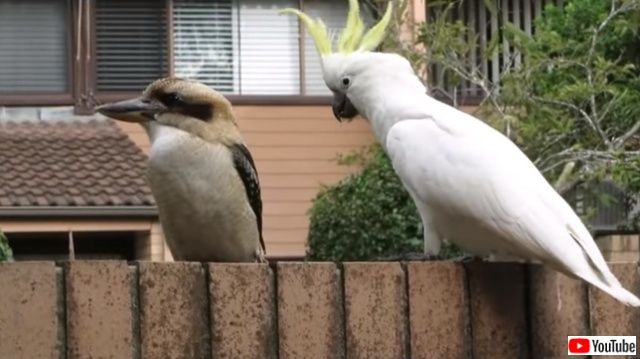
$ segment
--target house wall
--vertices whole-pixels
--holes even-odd
[[[300,256],[304,254],[309,222],[307,212],[311,206],[311,202],[322,184],[334,184],[356,169],[337,165],[336,160],[338,154],[344,154],[372,143],[374,139],[367,123],[361,119],[348,123],[340,123],[334,119],[330,105],[321,106],[234,106],[239,127],[254,157],[261,181],[264,206],[264,235],[268,256]],[[118,124],[141,149],[148,153],[149,141],[142,127],[136,124],[118,122]]]

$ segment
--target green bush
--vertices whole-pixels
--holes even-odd
[[[310,213],[310,228],[308,242],[308,258],[314,260],[331,260],[335,261],[354,260],[368,260],[400,255],[411,252],[423,252],[423,235],[422,224],[415,206],[393,169],[389,160],[378,144],[377,145],[340,159],[342,164],[360,164],[364,167],[360,173],[349,176],[336,185],[324,187],[314,200]],[[457,253],[446,248],[442,255],[452,255]]]
[[[8,240],[1,230],[0,231],[0,262],[5,261],[12,261],[13,259],[13,254],[11,249],[9,246]]]

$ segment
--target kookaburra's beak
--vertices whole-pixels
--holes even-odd
[[[135,99],[126,100],[118,102],[102,105],[95,108],[96,111],[108,117],[119,120],[129,122],[144,122],[154,120],[154,115],[166,109],[166,107],[157,101],[153,101],[142,98],[133,98]]]
[[[346,95],[336,92],[334,92],[332,107],[334,116],[341,123],[343,118],[349,119],[353,118],[359,114],[357,109],[353,105]]]

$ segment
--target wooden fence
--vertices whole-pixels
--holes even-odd
[[[281,262],[274,266],[251,264],[220,264],[99,261],[71,261],[57,267],[52,261],[0,264],[0,359],[30,358],[71,359],[82,358],[275,358],[288,359],[311,358],[550,358],[567,356],[567,335],[640,335],[640,311],[625,307],[595,289],[539,266],[508,263],[396,262],[359,263],[323,263]],[[627,288],[640,292],[640,277],[636,263],[611,264],[613,270]]]

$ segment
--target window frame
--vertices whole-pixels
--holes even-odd
[[[111,91],[101,92],[97,91],[96,34],[96,0],[66,0],[67,44],[68,56],[67,60],[68,82],[66,91],[59,93],[49,93],[27,92],[16,94],[0,94],[0,106],[36,106],[59,105],[73,105],[77,114],[92,114],[95,106],[99,104],[121,100],[137,96],[141,92],[127,91]],[[326,105],[331,103],[331,95],[306,95],[304,58],[305,39],[303,26],[300,22],[298,28],[299,38],[299,44],[298,61],[300,70],[299,94],[289,95],[252,95],[232,94],[224,95],[235,105],[283,106],[288,105],[307,106]],[[173,0],[164,0],[166,8],[166,19],[167,71],[163,76],[172,76],[174,72],[173,25]],[[298,7],[304,11],[304,0],[298,0]]]
[[[74,6],[77,0],[65,0],[65,12],[66,16],[65,20],[67,31],[67,52],[69,55],[66,60],[67,72],[67,89],[62,92],[40,92],[36,91],[32,92],[27,91],[18,93],[9,94],[0,92],[0,106],[10,106],[14,105],[18,106],[31,105],[73,105],[75,96],[75,82],[76,76],[74,64],[74,60],[77,54],[75,41],[77,30],[74,25],[76,23],[78,7]]]
[[[258,95],[226,94],[225,97],[234,105],[249,105],[274,106],[293,105],[310,106],[331,104],[331,95],[306,95],[304,63],[304,54],[305,36],[303,36],[304,27],[302,23],[298,22],[299,45],[298,60],[300,71],[300,79],[299,88],[300,94],[290,95],[274,95],[270,94]],[[92,28],[91,29],[91,43],[92,61],[90,67],[91,87],[97,103],[104,103],[122,100],[139,95],[139,92],[123,91],[98,92],[96,89],[97,82],[96,51],[95,6],[92,6],[91,17]],[[167,65],[166,63],[167,72],[164,76],[171,76],[175,75],[174,68],[173,25],[173,0],[164,0],[166,7],[166,25]],[[304,12],[304,0],[298,0],[298,7]],[[89,0],[90,2],[95,3],[95,0]]]
[[[140,91],[105,91],[101,92],[97,90],[97,51],[96,10],[96,0],[86,0],[90,5],[88,11],[89,13],[87,17],[90,23],[88,35],[90,39],[88,48],[90,61],[88,63],[87,73],[85,75],[87,79],[87,85],[86,92],[95,106],[104,103],[118,101],[133,97],[140,95]],[[167,72],[162,76],[170,76],[173,72],[173,42],[171,37],[173,26],[172,14],[173,0],[165,0],[166,20],[166,43],[167,49],[166,66]]]

